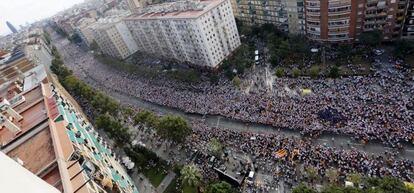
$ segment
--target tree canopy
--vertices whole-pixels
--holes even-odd
[[[206,189],[206,193],[236,193],[235,189],[228,183],[223,181],[220,181],[220,182],[209,184]]]
[[[182,168],[180,173],[181,175],[181,179],[183,184],[193,187],[195,187],[199,185],[201,181],[201,172],[199,168],[195,165],[193,164],[189,164],[191,165],[187,165]]]
[[[168,115],[163,117],[159,120],[159,121],[157,125],[157,130],[159,135],[167,139],[177,142],[184,142],[187,136],[191,134],[192,130],[190,126],[186,120],[178,116]]]
[[[374,30],[374,31],[365,32],[361,33],[360,38],[359,38],[361,43],[374,47],[380,45],[383,38],[383,36],[382,32],[378,30]]]

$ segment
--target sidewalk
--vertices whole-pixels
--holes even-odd
[[[163,193],[165,190],[175,177],[177,175],[174,172],[170,171],[169,172],[167,176],[166,176],[157,188],[157,193]]]

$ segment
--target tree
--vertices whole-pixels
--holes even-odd
[[[145,124],[146,126],[151,127],[156,127],[159,121],[157,116],[152,112],[145,110],[138,112],[134,117],[134,124],[137,125],[139,123]]]
[[[362,176],[358,173],[354,173],[350,174],[347,176],[348,180],[352,182],[353,183],[355,187],[357,187],[361,184],[362,178]]]
[[[288,40],[283,40],[280,44],[278,50],[277,48],[277,53],[279,57],[283,59],[284,58],[288,56],[291,52],[291,48],[290,44]]]
[[[374,30],[374,31],[365,32],[361,33],[360,38],[359,38],[362,44],[364,44],[368,45],[372,47],[376,47],[376,46],[380,45],[381,42],[383,38],[383,36],[382,32],[378,30]]]
[[[292,193],[317,193],[317,191],[312,188],[309,187],[304,184],[299,184],[299,185],[294,188],[293,187]]]
[[[383,178],[368,178],[366,184],[368,187],[369,188],[373,189],[377,189],[377,192],[390,193],[410,193],[410,191],[405,185],[402,181],[397,178],[393,177],[385,177]]]
[[[157,125],[157,130],[159,135],[167,139],[177,142],[184,142],[187,136],[191,134],[192,130],[187,121],[181,117],[177,116],[168,115],[163,117],[162,117]]]
[[[284,76],[285,73],[283,68],[280,67],[276,68],[275,73],[275,74],[277,77],[281,77]]]
[[[71,42],[76,43],[81,43],[82,41],[81,37],[76,33],[73,34],[69,37],[68,38]]]
[[[221,158],[221,156],[223,152],[223,145],[221,143],[217,138],[212,138],[214,139],[211,139],[208,145],[210,153],[214,156],[218,158]]]
[[[93,51],[99,51],[99,46],[95,40],[93,40],[91,44],[90,42],[89,48]]]
[[[312,66],[309,70],[309,75],[313,78],[315,78],[319,76],[319,73],[320,71],[318,66]]]
[[[340,68],[339,70],[338,66],[335,65],[331,67],[329,73],[329,77],[334,78],[338,78],[340,75]]]
[[[230,184],[226,182],[222,181],[221,182],[215,183],[210,184],[206,189],[206,193],[236,193],[236,192]]]
[[[235,76],[232,81],[233,85],[237,87],[238,89],[240,87],[241,83],[241,81],[239,77],[237,76]]]
[[[332,168],[332,169],[327,170],[327,173],[326,174],[330,183],[332,184],[337,183],[339,175],[337,170]]]
[[[292,72],[292,76],[295,78],[299,77],[301,75],[301,71],[297,68],[295,68],[297,67],[293,68]]]
[[[313,185],[316,179],[317,181],[318,175],[318,173],[315,167],[311,166],[309,167],[308,167],[304,170],[306,170],[307,177],[310,181]]]
[[[180,172],[181,176],[182,183],[189,186],[194,187],[198,186],[201,181],[201,172],[199,168],[195,165],[194,164],[190,164],[183,167]]]
[[[393,55],[398,58],[403,59],[409,55],[410,53],[414,52],[414,43],[413,41],[403,40],[405,41],[402,40],[395,42],[394,46]]]
[[[324,186],[322,189],[321,193],[344,193],[344,190],[342,189],[345,189],[336,185],[326,185],[328,186]]]

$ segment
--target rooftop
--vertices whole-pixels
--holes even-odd
[[[3,153],[0,152],[0,172],[0,180],[2,183],[1,190],[5,192],[10,193],[20,193],[24,192],[37,193],[60,193],[57,189],[49,185],[29,171],[20,166],[19,163],[8,157]]]
[[[103,190],[109,180],[111,185],[108,192],[117,192],[138,193],[137,189],[120,164],[116,161],[116,157],[83,114],[66,98],[71,96],[60,92],[48,79],[44,67],[31,64],[26,58],[21,58],[0,70],[1,79],[6,80],[0,83],[0,149],[10,157],[14,159],[31,172],[63,192],[91,193],[91,189]]]
[[[49,128],[47,127],[28,139],[12,150],[6,154],[12,158],[18,158],[23,161],[23,166],[30,171],[35,174],[41,173],[45,169],[55,161],[55,155],[51,139]]]
[[[20,114],[24,118],[20,121],[16,120],[11,121],[22,130],[17,134],[13,132],[6,126],[0,129],[0,145],[7,146],[11,142],[17,138],[23,135],[27,132],[34,128],[38,125],[47,120],[46,112],[45,111],[45,107],[40,90],[40,87],[36,87],[36,88],[28,92],[23,94],[23,96],[28,99],[13,109]]]
[[[164,19],[182,19],[197,18],[199,17],[213,8],[225,1],[222,0],[204,0],[200,1],[180,1],[151,5],[143,9],[141,13],[134,14],[126,18],[126,20],[135,20]]]

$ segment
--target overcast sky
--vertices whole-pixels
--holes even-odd
[[[0,0],[0,35],[5,35],[11,32],[7,26],[5,21],[9,21],[19,30],[19,25],[23,25],[27,22],[31,23],[32,22],[51,16],[60,11],[70,7],[77,3],[83,2],[83,0]]]

